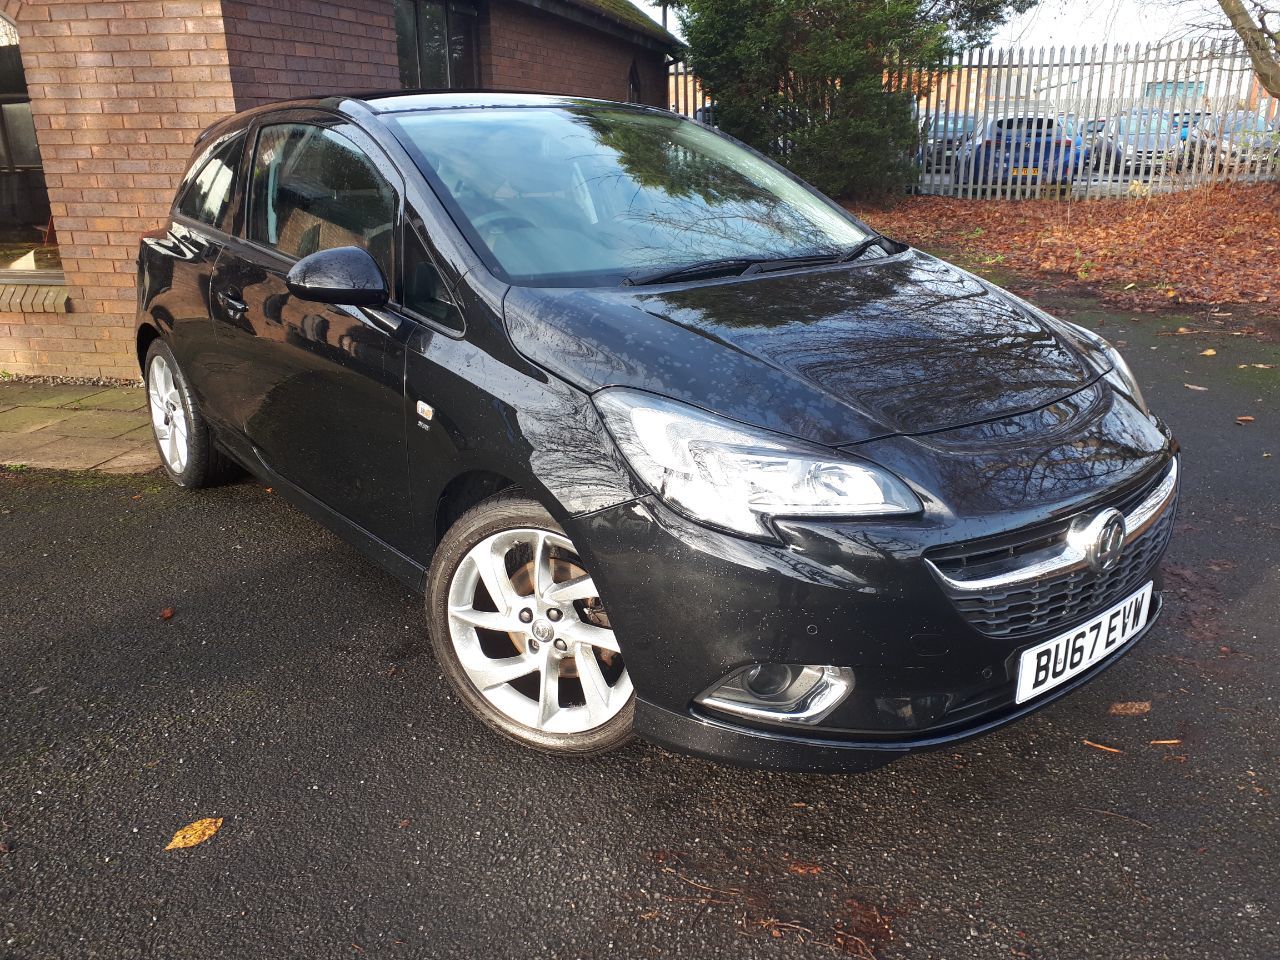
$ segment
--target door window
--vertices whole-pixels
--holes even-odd
[[[199,222],[212,226],[220,226],[228,208],[233,190],[236,173],[240,165],[244,140],[244,136],[236,136],[216,149],[188,184],[177,205],[177,212]]]
[[[393,230],[398,202],[396,192],[370,159],[355,143],[333,130],[308,124],[281,124],[264,127],[258,140],[253,172],[249,239],[297,259],[321,250],[354,245],[370,251],[387,277],[392,277]]]

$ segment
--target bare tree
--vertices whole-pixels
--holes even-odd
[[[1242,40],[1262,86],[1274,97],[1280,98],[1280,0],[1218,0],[1232,27]]]

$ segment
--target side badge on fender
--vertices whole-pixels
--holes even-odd
[[[416,402],[416,412],[420,419],[417,425],[423,429],[430,429],[430,422],[434,416],[434,408],[425,402],[420,400]]]

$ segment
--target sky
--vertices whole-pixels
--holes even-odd
[[[999,29],[994,38],[996,45],[1057,46],[1088,45],[1107,43],[1143,43],[1194,36],[1194,24],[1211,20],[1216,7],[1212,0],[1044,0],[1028,13],[1015,18]],[[660,23],[661,6],[644,0],[633,1]],[[680,35],[678,19],[672,12],[668,17],[668,28]]]

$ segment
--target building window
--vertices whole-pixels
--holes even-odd
[[[0,274],[7,280],[19,279],[29,273],[46,275],[31,278],[47,280],[48,272],[62,270],[50,213],[50,207],[20,55],[16,27],[0,17]]]
[[[401,82],[404,89],[457,89],[474,88],[479,85],[477,46],[477,9],[468,3],[451,0],[395,0],[396,23]]]

